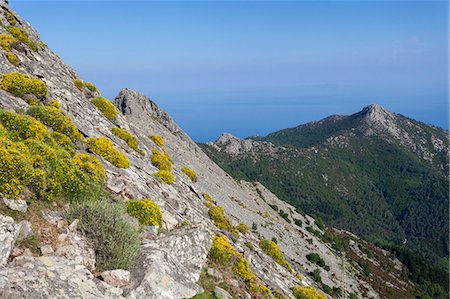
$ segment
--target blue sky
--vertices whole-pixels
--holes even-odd
[[[126,87],[142,92],[171,114],[181,127],[197,141],[212,141],[224,131],[241,137],[260,135],[322,118],[332,114],[351,114],[371,103],[377,103],[391,110],[448,129],[448,3],[444,1],[261,1],[232,2],[210,1],[193,2],[153,1],[11,1],[10,6],[38,30],[43,40],[87,81],[93,81],[107,98],[113,99],[121,88]]]

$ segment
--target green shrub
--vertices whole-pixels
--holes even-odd
[[[232,226],[230,219],[225,215],[225,211],[223,207],[217,206],[213,206],[208,210],[208,214],[211,219],[214,223],[216,227],[220,229],[224,229],[231,232]]]
[[[163,147],[164,145],[164,141],[162,137],[157,135],[153,135],[155,136],[149,136],[150,139],[159,147]]]
[[[28,76],[29,75],[17,73],[11,73],[2,75],[0,83],[0,88],[14,95],[15,96],[23,98],[27,95],[32,95],[40,100],[44,99],[47,95],[47,86],[41,81],[37,79],[33,79]]]
[[[315,219],[315,222],[318,228],[323,231],[325,228],[325,226],[323,222],[322,218],[318,217],[320,218]]]
[[[246,242],[244,243],[250,250],[254,250],[253,244],[250,242]]]
[[[91,101],[93,105],[95,105],[103,114],[107,119],[111,120],[111,121],[116,119],[118,115],[117,109],[116,108],[110,101],[105,98],[101,97],[96,97]]]
[[[166,171],[170,172],[172,169],[172,163],[169,156],[168,156],[167,152],[161,152],[153,148],[152,153],[151,163],[160,170],[162,171]]]
[[[38,46],[33,42],[29,39],[29,35],[28,34],[24,28],[18,28],[13,26],[9,26],[5,29],[11,34],[18,40],[22,42],[35,52],[38,52],[39,50]]]
[[[282,251],[280,250],[275,242],[268,240],[262,240],[259,245],[260,245],[261,249],[268,255],[272,257],[276,262],[291,272],[292,270],[290,266],[287,261],[286,261]]]
[[[154,172],[154,176],[160,179],[167,184],[172,185],[174,181],[174,178],[172,173],[168,171],[161,170],[155,173]]]
[[[125,206],[121,203],[112,203],[104,200],[94,202],[84,203],[80,205],[75,205],[71,207],[68,213],[68,218],[71,220],[76,219],[80,220],[78,227],[87,238],[90,244],[94,248],[96,259],[96,269],[100,271],[116,269],[128,269],[134,266],[139,253],[141,241],[140,233],[134,229],[132,225],[128,222],[123,217],[126,212]]]
[[[315,289],[313,287],[299,286],[295,286],[291,289],[296,299],[326,299],[326,296],[320,293]]]
[[[9,198],[19,198],[27,187],[36,199],[51,200],[62,197],[71,202],[83,200],[93,200],[99,197],[103,190],[104,180],[104,173],[101,179],[95,177],[88,166],[80,167],[77,156],[73,157],[74,151],[69,152],[63,143],[71,143],[67,136],[54,132],[51,136],[45,126],[35,119],[29,116],[0,110],[0,167],[0,192]],[[101,164],[97,161],[96,166],[103,171]]]
[[[91,82],[87,82],[84,84],[86,88],[92,92],[97,92],[98,90],[96,86],[92,83]]]
[[[182,168],[181,171],[185,173],[190,179],[193,183],[197,182],[197,175],[195,171],[191,169],[184,167],[186,168]]]
[[[46,103],[46,106],[52,107],[58,109],[60,109],[60,103],[57,101],[59,100],[54,99],[50,100],[50,101]]]
[[[228,264],[232,257],[233,258],[236,254],[236,253],[233,247],[224,236],[215,235],[213,238],[213,243],[211,248],[208,254],[208,258],[214,261],[224,265]]]
[[[47,126],[51,128],[56,132],[58,132],[67,136],[73,141],[79,140],[82,136],[74,124],[69,116],[68,116],[60,109],[49,106],[38,105],[40,106],[32,106],[27,110],[27,114],[35,118]]]
[[[8,34],[0,34],[0,42],[1,46],[6,52],[10,53],[11,51],[12,46],[20,42],[15,38],[12,36]]]
[[[325,263],[323,259],[321,258],[319,254],[315,253],[311,253],[306,256],[306,257],[310,262],[316,264],[321,267],[325,267]]]
[[[15,66],[18,66],[20,63],[20,61],[17,56],[13,53],[7,53],[7,58],[9,62]]]
[[[69,137],[68,137],[64,134],[57,132],[53,132],[52,131],[51,136],[58,146],[62,148],[68,152],[69,154],[74,155],[75,153],[75,148],[74,144],[70,139]]]
[[[139,148],[139,144],[138,141],[132,134],[125,130],[117,127],[115,127],[111,130],[113,134],[126,142],[128,146],[143,156],[145,156],[145,153]]]
[[[92,151],[106,159],[110,163],[119,168],[129,168],[130,164],[128,159],[124,154],[114,147],[112,141],[105,137],[101,137],[99,138],[89,138],[86,142],[87,145]]]
[[[241,223],[237,225],[236,228],[237,230],[243,234],[246,234],[247,233],[249,229],[247,225],[243,223]]]
[[[128,214],[136,218],[141,224],[149,226],[161,226],[162,220],[162,214],[160,208],[157,204],[152,201],[147,199],[141,200],[132,200],[127,202],[127,210]]]
[[[311,273],[309,274],[311,274],[314,281],[320,283],[322,282],[321,273],[320,269],[316,269]]]
[[[88,175],[91,180],[95,182],[103,184],[105,182],[106,174],[104,169],[100,161],[95,157],[91,155],[82,153],[74,156],[73,160],[76,167]]]
[[[83,81],[79,79],[75,79],[74,81],[73,79],[73,85],[74,83],[75,87],[81,91],[84,89],[85,85]]]
[[[297,226],[301,228],[302,226],[302,220],[300,219],[294,218],[294,222]]]
[[[211,196],[207,193],[203,193],[202,195],[204,199],[212,203],[214,202]]]
[[[31,138],[36,139],[42,141],[48,141],[50,138],[50,134],[47,128],[40,122],[34,118],[30,116],[26,115],[21,115],[16,113],[3,110],[0,110],[0,123],[9,131],[11,139],[18,140],[23,140]]]
[[[249,283],[253,280],[256,276],[250,268],[249,263],[248,261],[239,254],[236,262],[233,268],[233,272],[241,278],[244,282]]]
[[[10,12],[5,10],[4,13],[4,15],[6,19],[11,26],[15,26],[17,24],[17,20],[15,16]]]

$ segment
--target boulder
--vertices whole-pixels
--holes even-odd
[[[3,198],[3,200],[6,206],[11,209],[25,213],[26,212],[28,207],[26,201],[22,199],[15,199]]]
[[[101,274],[101,275],[104,281],[110,285],[116,287],[122,287],[127,285],[130,281],[130,272],[125,270],[119,269],[115,269],[117,270],[105,271]]]
[[[232,296],[225,290],[217,286],[216,286],[214,290],[215,297],[218,299],[232,299]]]
[[[9,257],[14,246],[14,244],[19,233],[20,226],[16,224],[13,218],[6,216],[0,214],[0,267],[6,264]]]
[[[133,277],[143,277],[138,285],[133,287],[127,298],[133,299],[144,298],[164,299],[191,298],[202,290],[197,284],[201,273],[202,268],[206,262],[208,253],[212,243],[212,231],[204,226],[193,227],[174,230],[167,234],[160,235],[155,239],[143,245],[141,253],[141,260],[135,271],[132,273]]]

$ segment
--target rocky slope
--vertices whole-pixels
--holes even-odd
[[[268,298],[295,298],[291,288],[295,286],[311,286],[343,297],[352,296],[371,298],[386,297],[385,291],[376,291],[359,264],[348,259],[324,239],[324,227],[319,228],[309,215],[296,213],[295,208],[283,202],[261,185],[234,180],[209,159],[169,116],[148,98],[134,91],[123,89],[113,102],[119,115],[111,121],[90,101],[101,94],[94,89],[77,88],[73,81],[79,79],[76,73],[62,62],[60,58],[41,42],[36,31],[1,1],[0,6],[0,35],[10,35],[11,27],[22,28],[38,51],[30,49],[31,43],[22,40],[1,50],[0,75],[15,73],[27,74],[32,78],[41,80],[48,87],[48,93],[40,105],[56,99],[64,113],[70,117],[84,138],[108,137],[130,162],[129,168],[118,168],[97,154],[106,172],[105,187],[109,196],[120,202],[147,198],[153,200],[162,210],[162,224],[160,228],[144,227],[139,258],[135,267],[125,270],[98,271],[97,264],[98,260],[90,242],[79,228],[80,220],[70,221],[65,212],[70,203],[56,201],[49,203],[32,200],[32,195],[24,193],[22,198],[12,200],[3,195],[0,207],[0,298],[191,298],[212,287],[225,298],[230,298],[228,292],[237,298],[263,297]],[[259,281],[260,289],[255,291],[241,276],[227,272],[227,267],[217,265],[208,257],[214,234],[226,236],[236,252],[241,253],[256,277],[250,281]],[[159,170],[151,162],[152,150],[163,150],[169,155],[173,165],[174,182],[169,185],[153,175]],[[222,206],[233,225],[245,224],[252,229],[245,233],[217,228],[208,213],[211,206]],[[398,266],[389,281],[382,277],[382,285],[393,292],[410,294],[411,285],[401,279],[401,265],[386,255],[387,264]],[[30,101],[0,89],[0,108],[20,114],[28,109]],[[292,270],[288,271],[258,246],[261,240],[275,238]],[[134,150],[112,132],[116,126],[134,135],[145,156]],[[320,256],[324,263],[321,268],[305,257],[314,252]],[[195,183],[181,170],[186,167],[195,170],[197,178]],[[76,144],[76,152],[95,154],[81,142]],[[163,149],[148,136],[161,136],[165,145]],[[350,242],[357,252],[361,241],[352,235]],[[13,53],[19,61],[13,64],[6,55]],[[206,192],[214,199],[205,205]],[[284,214],[274,210],[273,205],[283,210]],[[316,270],[315,282],[311,273]],[[321,282],[316,277],[320,272]],[[261,294],[264,289],[271,290]]]
[[[367,239],[376,241],[392,248],[406,260],[412,259],[406,254],[397,252],[407,249],[413,251],[421,262],[409,262],[410,275],[418,281],[432,281],[445,289],[448,263],[448,167],[449,137],[448,132],[389,111],[378,105],[369,105],[353,115],[333,115],[322,120],[275,132],[264,137],[251,138],[243,140],[224,133],[216,142],[200,145],[212,159],[235,178],[259,181],[284,200],[308,213],[321,217],[330,225],[353,232]],[[424,270],[429,262],[437,268]]]

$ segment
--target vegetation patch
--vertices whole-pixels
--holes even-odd
[[[96,86],[92,83],[90,82],[86,82],[84,85],[86,88],[92,92],[98,92],[98,90]]]
[[[30,78],[28,75],[19,73],[10,73],[2,76],[0,83],[0,88],[18,97],[23,98],[27,95],[31,95],[35,97],[39,100],[43,100],[47,95],[48,90],[46,84],[39,80]]]
[[[118,115],[117,109],[116,108],[110,101],[105,98],[101,97],[97,97],[92,100],[91,99],[91,103],[99,109],[107,119],[112,121],[116,119]]]
[[[275,242],[268,240],[262,240],[259,245],[260,245],[261,249],[268,255],[272,257],[276,262],[285,268],[289,271],[292,272],[292,270],[285,258],[282,251],[280,250]]]
[[[154,176],[160,179],[167,184],[172,185],[174,181],[174,178],[172,173],[168,171],[161,170],[155,173],[154,172]]]
[[[300,286],[295,286],[291,289],[296,299],[326,299],[326,296],[317,291],[316,289],[312,287]]]
[[[136,137],[134,136],[129,132],[123,129],[117,127],[113,127],[112,132],[113,134],[126,142],[128,146],[143,156],[145,156],[145,152],[140,149],[139,147],[139,143]]]
[[[6,19],[11,26],[15,26],[17,23],[17,18],[9,11],[5,10],[4,13],[4,15]]]
[[[106,200],[86,203],[72,206],[67,214],[70,220],[76,219],[80,220],[78,227],[88,239],[90,244],[95,249],[96,263],[97,270],[102,271],[116,269],[128,269],[134,266],[137,258],[139,254],[141,241],[140,233],[134,229],[132,225],[123,218],[126,211],[124,204],[120,203],[113,203]]]
[[[101,137],[99,138],[89,138],[86,142],[87,145],[92,151],[106,159],[110,163],[119,168],[129,168],[130,163],[127,157],[121,152],[115,148],[111,140],[105,137]]]
[[[81,91],[84,89],[85,85],[83,81],[79,79],[75,79],[74,81],[73,79],[73,85],[74,83],[75,87]]]
[[[249,229],[247,225],[243,223],[241,223],[237,225],[236,228],[240,233],[245,234],[247,233]]]
[[[32,106],[27,110],[27,114],[35,118],[47,126],[53,129],[53,131],[58,132],[65,135],[71,139],[74,142],[82,138],[82,136],[72,121],[70,117],[65,114],[61,109],[50,106],[39,105],[37,106]]]
[[[5,29],[11,34],[18,40],[22,42],[35,52],[38,52],[39,50],[38,46],[32,41],[29,39],[29,35],[28,34],[24,28],[18,28],[13,26],[9,26]]]
[[[172,169],[172,163],[169,156],[166,151],[161,152],[153,148],[152,153],[151,163],[161,171],[165,171],[170,172]]]
[[[149,136],[150,139],[159,147],[163,147],[164,145],[164,141],[162,137],[157,135],[152,135],[154,136]]]
[[[140,200],[131,200],[127,202],[127,210],[128,214],[136,218],[139,222],[141,224],[148,226],[161,226],[162,220],[162,214],[160,208],[157,204],[150,200],[146,199]]]
[[[197,182],[197,175],[195,171],[191,169],[184,167],[186,168],[182,168],[181,171],[187,175],[193,183]]]
[[[225,215],[225,211],[223,207],[218,206],[214,206],[209,209],[208,214],[211,219],[214,223],[217,228],[222,229],[229,231],[231,231],[232,227],[232,225],[230,219]]]
[[[325,267],[325,263],[323,259],[321,258],[319,254],[315,253],[311,253],[306,256],[306,257],[310,262],[316,264],[321,267]]]

